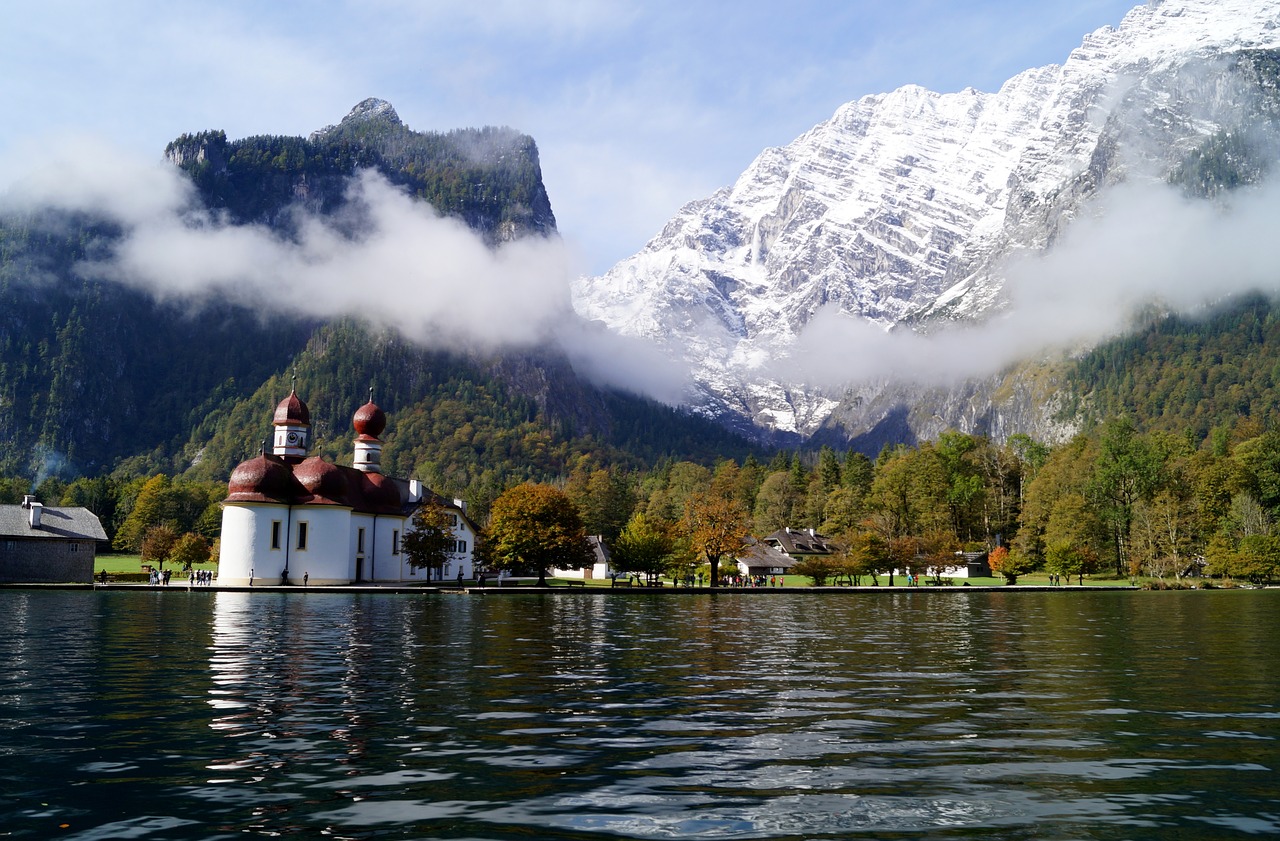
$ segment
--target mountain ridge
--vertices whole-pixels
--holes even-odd
[[[942,95],[912,86],[855,100],[788,145],[763,151],[733,185],[685,206],[643,249],[598,278],[580,278],[573,290],[578,312],[621,333],[652,339],[693,367],[697,388],[687,399],[699,412],[738,424],[812,435],[841,415],[850,440],[880,420],[848,411],[845,387],[808,387],[776,378],[771,365],[789,355],[803,331],[821,310],[832,308],[872,326],[932,330],[946,322],[989,318],[1008,307],[1003,266],[1016,254],[1048,252],[1092,199],[1125,180],[1165,181],[1218,134],[1238,129],[1235,109],[1242,97],[1265,100],[1273,95],[1275,76],[1249,77],[1251,62],[1261,67],[1280,45],[1280,4],[1170,0],[1133,9],[1118,27],[1091,32],[1062,64],[1030,69],[1013,77],[994,95],[969,89]],[[920,393],[903,391],[900,405]],[[962,429],[964,418],[944,419]]]

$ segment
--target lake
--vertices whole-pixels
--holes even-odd
[[[1280,831],[1280,592],[938,592],[674,595],[567,594],[433,595],[3,590],[0,598],[0,837],[47,839],[210,839],[256,837],[360,839],[809,839],[832,838],[1103,839],[1256,837]]]

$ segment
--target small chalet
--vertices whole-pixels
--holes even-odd
[[[45,506],[28,495],[20,505],[0,505],[0,583],[92,583],[98,541],[105,541],[107,536],[97,516],[83,507],[61,507]]]
[[[753,577],[758,576],[784,575],[789,573],[796,560],[782,551],[774,545],[748,537],[743,548],[736,554],[735,559],[738,570],[741,575]]]
[[[764,537],[763,542],[783,553],[793,560],[820,555],[830,555],[841,550],[842,546],[812,529],[803,530],[788,528],[784,528]]]

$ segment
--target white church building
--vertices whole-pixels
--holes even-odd
[[[418,480],[389,478],[381,473],[381,435],[387,424],[386,414],[371,400],[357,410],[353,418],[355,437],[353,467],[339,466],[308,454],[311,423],[307,405],[293,391],[275,408],[273,449],[238,465],[231,475],[223,510],[218,583],[225,585],[342,585],[354,583],[422,583],[473,578],[477,526],[467,517],[462,500],[446,500],[435,495]],[[401,545],[418,508],[433,497],[444,507],[454,528],[455,550],[444,565],[433,570],[411,567]]]

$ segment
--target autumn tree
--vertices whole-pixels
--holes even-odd
[[[1015,585],[1019,577],[1028,574],[1036,569],[1040,565],[1037,560],[1020,551],[1010,551],[1006,546],[997,546],[988,554],[988,563],[993,573],[1003,577],[1007,585]]]
[[[195,533],[188,532],[177,539],[169,557],[172,562],[180,565],[184,571],[189,571],[195,566],[208,563],[211,557],[210,544],[203,536]]]
[[[882,542],[873,532],[863,529],[851,529],[840,534],[835,554],[836,562],[835,574],[837,582],[840,576],[845,576],[851,585],[858,586],[863,576],[871,576],[874,584],[879,584],[875,577],[882,566],[885,548]]]
[[[960,546],[954,535],[948,530],[938,529],[923,536],[919,543],[918,552],[937,583],[941,584],[943,574],[954,571],[963,561],[957,554]]]
[[[495,500],[490,512],[490,522],[485,531],[486,556],[498,567],[512,572],[537,575],[539,586],[546,585],[546,570],[555,565],[570,568],[586,567],[595,561],[581,518],[569,498],[563,491],[546,484],[524,483],[506,491]]]
[[[709,492],[694,494],[689,498],[684,518],[692,549],[706,560],[710,567],[711,587],[719,586],[719,562],[726,556],[731,556],[741,548],[750,531],[747,512],[737,500]]]
[[[733,460],[722,461],[716,466],[711,481],[711,490],[715,493],[731,497],[737,500],[749,511],[754,510],[755,500],[764,475],[763,469],[754,458],[748,457],[740,468]]]
[[[155,565],[159,569],[163,569],[163,564],[170,560],[179,539],[177,531],[170,525],[165,523],[148,527],[140,542],[141,562]]]
[[[443,568],[456,546],[456,539],[450,515],[437,498],[429,496],[412,517],[412,527],[402,535],[401,547],[410,565],[419,569],[425,568],[437,572],[437,578],[443,578]]]

